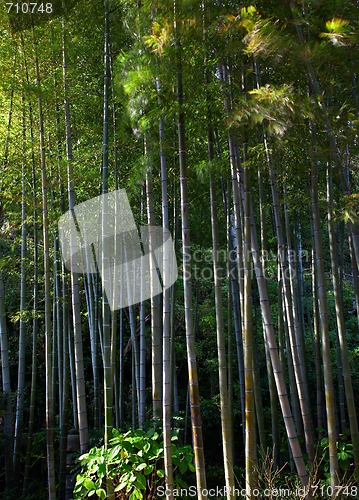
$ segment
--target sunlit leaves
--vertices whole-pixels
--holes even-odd
[[[92,448],[89,453],[84,454],[78,459],[83,468],[81,474],[77,475],[74,491],[74,498],[82,499],[90,497],[96,493],[102,499],[104,492],[103,487],[108,480],[113,482],[115,492],[122,492],[128,499],[139,499],[147,497],[146,492],[154,490],[157,486],[162,484],[165,474],[163,469],[164,451],[162,437],[155,429],[151,428],[146,433],[143,429],[131,430],[122,434],[117,429],[113,429],[113,437],[110,441],[109,448],[105,450],[104,446]],[[172,443],[171,448],[175,475],[175,484],[179,484],[182,475],[189,470],[193,472],[193,452],[189,445],[179,447],[174,442],[178,436],[178,431],[172,431]]]
[[[163,53],[165,47],[171,43],[173,30],[173,24],[169,23],[165,18],[162,23],[154,22],[152,24],[152,34],[143,36],[144,44],[154,52],[161,54]]]
[[[294,45],[294,40],[284,30],[286,26],[280,26],[278,22],[272,19],[262,18],[260,14],[254,6],[250,6],[241,8],[238,15],[230,14],[222,17],[219,27],[219,31],[225,32],[230,31],[231,33],[241,37],[245,47],[244,52],[249,55],[268,57],[273,56],[276,58],[281,57]]]
[[[357,224],[359,223],[359,193],[354,193],[343,197],[342,203],[343,209],[343,217],[346,222],[350,221],[351,222]]]
[[[294,41],[289,34],[284,32],[283,28],[279,28],[279,25],[275,21],[268,19],[259,19],[248,32],[244,39],[246,46],[246,52],[255,56],[282,58],[287,51],[294,45]]]
[[[239,106],[234,113],[231,120],[231,124],[238,124],[247,122],[253,125],[259,124],[263,124],[267,129],[270,134],[282,136],[293,125],[296,115],[300,114],[303,117],[309,114],[309,105],[305,106],[307,100],[303,97],[299,108],[298,101],[299,96],[295,93],[293,87],[285,83],[284,85],[277,87],[270,85],[266,85],[250,91],[242,100]]]
[[[236,28],[240,27],[244,28],[248,33],[254,28],[256,21],[260,18],[255,7],[253,6],[249,6],[247,7],[242,7],[237,15],[231,14],[226,14],[220,18],[220,22],[219,29],[225,31],[232,28]]]
[[[334,45],[339,46],[343,46],[349,43],[351,39],[352,32],[352,28],[350,26],[349,21],[338,18],[334,18],[326,22],[327,32],[323,32],[320,36],[330,41]]]

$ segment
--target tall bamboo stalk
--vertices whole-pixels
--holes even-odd
[[[327,177],[328,224],[332,274],[337,326],[344,385],[349,420],[350,432],[353,446],[354,466],[354,475],[359,482],[359,434],[357,417],[351,375],[344,319],[343,305],[338,268],[338,254],[335,239],[335,232],[333,216],[333,188],[332,169],[331,163],[328,168]]]
[[[289,283],[292,300],[293,317],[296,342],[299,358],[301,359],[303,386],[305,400],[308,407],[306,419],[309,421],[304,423],[309,426],[310,439],[313,440],[313,429],[309,395],[307,371],[305,359],[304,333],[299,312],[299,308],[300,296],[299,298],[300,286],[299,281],[297,278],[296,259],[299,259],[298,252],[295,252],[291,242],[292,241],[290,227],[289,215],[288,198],[286,185],[284,185],[284,219],[287,248],[287,258],[289,274]],[[311,454],[310,456],[310,461],[314,458]]]
[[[252,319],[252,296],[251,241],[251,203],[249,170],[247,165],[243,170],[244,204],[244,287],[244,304],[243,337],[245,380],[245,407],[246,421],[245,444],[246,487],[247,495],[249,499],[253,499],[253,491],[256,486],[256,467],[257,463],[256,442],[256,423],[255,412],[254,389],[254,377],[253,373],[254,365]]]
[[[334,488],[338,483],[338,476],[339,468],[336,441],[337,443],[337,438],[335,416],[335,402],[331,358],[328,316],[328,309],[326,293],[326,286],[323,251],[319,205],[318,164],[314,151],[312,151],[311,193],[312,203],[313,223],[313,227],[315,250],[315,263],[317,275],[317,285],[318,303],[322,349],[323,368],[324,378],[327,419],[328,436],[329,442],[330,476],[331,484]],[[315,143],[315,129],[313,125],[311,130],[313,143]]]
[[[294,315],[293,298],[287,276],[287,264],[285,254],[285,241],[280,213],[279,199],[272,160],[267,140],[264,136],[264,141],[273,201],[273,207],[275,218],[276,230],[278,245],[278,254],[281,270],[283,285],[283,290],[284,302],[286,314],[294,372],[303,423],[306,447],[310,462],[313,463],[315,455],[313,433],[308,397],[308,391],[305,384],[303,360],[301,353],[300,337],[297,331],[298,324]]]
[[[264,340],[267,372],[268,376],[268,380],[270,400],[273,450],[273,468],[277,467],[279,462],[280,448],[280,441],[278,415],[278,398],[276,393],[275,382],[267,343],[265,338]],[[259,198],[260,232],[262,263],[264,272],[267,276],[267,269],[268,247],[266,223],[266,216],[263,181],[262,170],[259,166],[258,171]],[[280,298],[282,293],[279,286],[278,294],[278,298]],[[282,317],[281,310],[278,316],[278,320]],[[280,330],[280,324],[277,329]]]
[[[66,471],[67,445],[69,422],[70,392],[70,368],[69,345],[69,303],[68,290],[64,262],[62,262],[61,294],[62,302],[62,326],[63,330],[62,335],[62,360],[63,366],[62,370],[63,378],[62,406],[60,448],[59,479],[58,495],[60,500],[65,499]]]
[[[51,292],[50,277],[50,254],[48,225],[49,227],[47,193],[47,178],[45,148],[44,123],[42,105],[42,94],[39,65],[37,51],[37,43],[34,26],[32,26],[33,42],[34,60],[36,80],[38,103],[38,110],[40,149],[41,180],[42,192],[43,249],[44,265],[44,283],[45,305],[44,321],[45,325],[45,359],[46,381],[46,427],[47,449],[48,489],[48,496],[49,500],[55,500],[56,496],[55,475],[54,438],[53,434],[52,403],[53,405],[52,382],[52,359],[51,318],[51,300],[50,296]]]
[[[111,436],[113,424],[113,378],[111,358],[111,319],[110,308],[107,296],[105,290],[109,284],[103,281],[109,267],[108,224],[108,206],[105,195],[102,202],[102,232],[101,236],[102,246],[102,251],[100,267],[103,279],[102,315],[103,321],[103,359],[104,381],[104,409],[105,417],[104,440],[105,447],[107,448]],[[108,150],[109,132],[109,95],[110,73],[109,34],[109,1],[105,0],[104,5],[105,12],[104,49],[104,94],[103,117],[103,137],[102,192],[103,195],[108,192],[109,168],[109,154]],[[107,493],[107,498],[114,499],[113,484],[111,478],[106,483]]]
[[[218,222],[216,191],[214,176],[213,171],[210,174],[210,193],[211,215],[212,241],[213,270],[214,274],[216,323],[219,384],[221,412],[222,441],[224,462],[225,478],[227,490],[227,500],[234,498],[233,448],[233,441],[230,410],[228,388],[228,376],[224,327],[223,311],[222,282],[220,275],[221,271],[219,259],[219,245]],[[208,133],[208,153],[209,161],[213,161],[214,156],[213,145],[213,131],[210,126]]]
[[[141,284],[141,301],[139,306],[140,324],[140,335],[139,358],[139,402],[138,400],[139,408],[139,426],[141,429],[144,425],[146,418],[146,348],[145,325],[145,315],[146,311],[145,302],[142,298],[143,298],[144,281],[144,266],[142,261],[141,266]],[[141,219],[143,219],[144,211],[144,193],[141,197]]]
[[[31,381],[30,398],[30,403],[29,418],[27,438],[27,445],[25,465],[23,491],[23,497],[26,493],[29,480],[32,455],[32,438],[34,426],[37,382],[37,355],[38,333],[38,305],[39,299],[38,268],[38,228],[37,197],[37,184],[34,145],[33,114],[31,103],[29,103],[29,122],[30,128],[31,150],[32,176],[33,204],[33,215],[34,219],[33,228],[33,242],[34,246],[33,253],[33,302],[32,341]],[[28,83],[29,78],[25,59],[27,82]]]
[[[80,294],[80,287],[77,273],[71,271],[71,287],[72,309],[75,358],[76,386],[77,404],[77,414],[81,451],[85,451],[88,447],[88,427],[84,370],[83,347],[81,325]],[[73,156],[72,141],[71,120],[70,105],[68,95],[67,70],[67,58],[64,19],[63,21],[63,45],[62,49],[63,65],[64,110],[65,114],[66,149],[67,167],[68,201],[70,211],[74,211],[75,205],[75,196],[73,176]]]
[[[169,288],[164,288],[163,293],[162,313],[163,317],[163,339],[162,350],[163,354],[162,377],[162,389],[163,399],[162,403],[163,425],[164,453],[165,476],[166,488],[169,492],[166,496],[167,500],[173,500],[173,468],[171,448],[171,420],[173,405],[173,344],[171,336],[171,295],[174,291]],[[161,170],[161,188],[162,210],[163,243],[164,245],[168,237],[169,227],[167,164],[165,149],[165,135],[163,118],[160,116],[159,123],[160,162]],[[170,281],[173,271],[168,255],[164,251],[163,260],[163,283]],[[161,104],[160,95],[160,82],[157,77],[156,85],[158,96],[158,103]]]
[[[171,342],[171,303],[170,299],[171,293],[171,289],[167,287],[163,291],[163,344],[162,348],[163,354],[163,362],[162,375],[163,387],[162,391],[163,395],[162,409],[163,415],[164,460],[166,487],[170,493],[166,496],[167,500],[173,500],[173,488],[174,484],[173,477],[173,470],[171,446],[171,419],[173,404],[173,396]],[[159,124],[160,129],[161,165],[162,218],[163,232],[163,245],[168,238],[169,224],[168,201],[167,176],[167,169],[165,153],[163,152],[164,143],[163,122]],[[163,282],[165,283],[170,280],[173,269],[171,269],[171,263],[166,252],[164,252],[163,259]]]
[[[2,382],[3,401],[4,413],[5,462],[5,468],[6,484],[7,488],[11,487],[13,472],[13,415],[11,401],[10,369],[9,360],[8,336],[7,334],[5,310],[5,304],[4,285],[2,273],[0,271],[0,332],[1,354]]]
[[[18,362],[18,372],[17,395],[15,421],[14,444],[14,469],[16,474],[18,459],[18,455],[20,447],[24,415],[24,400],[25,378],[26,360],[25,356],[26,352],[26,324],[24,317],[26,306],[26,259],[27,249],[26,240],[27,236],[26,213],[26,189],[25,166],[26,136],[25,107],[25,101],[23,95],[22,100],[22,167],[21,182],[22,190],[21,213],[21,255],[20,288],[20,314],[19,337]]]
[[[189,386],[192,434],[195,462],[198,500],[207,500],[206,487],[206,479],[200,406],[199,390],[196,355],[193,315],[191,271],[191,259],[190,242],[188,184],[185,139],[185,119],[183,106],[184,102],[182,73],[181,46],[177,24],[176,26],[176,69],[177,99],[179,108],[178,115],[178,142],[180,177],[181,209],[182,227],[183,280],[184,284],[184,300],[187,356],[188,364]]]
[[[157,277],[157,273],[153,259],[150,259],[151,291],[151,330],[152,352],[152,391],[153,419],[160,419],[162,416],[162,347],[161,336],[160,295],[153,296],[155,283]],[[155,226],[155,218],[153,188],[151,166],[147,169],[146,180],[147,210],[147,216],[149,228],[149,249],[151,253],[155,247],[155,233],[151,228]],[[151,154],[147,149],[147,145],[145,140],[145,152]]]
[[[103,351],[104,373],[104,399],[105,421],[105,436],[104,441],[106,447],[111,436],[112,424],[112,399],[113,383],[111,361],[111,328],[110,309],[107,297],[105,291],[103,291],[102,309],[103,325]],[[105,0],[104,4],[105,8],[105,29],[104,52],[104,95],[103,118],[103,152],[102,175],[102,194],[108,193],[109,171],[109,153],[108,149],[109,133],[109,95],[110,73],[109,50],[109,1]],[[107,239],[109,235],[107,233],[108,223],[107,225],[108,209],[106,201],[106,197],[103,197],[102,212],[102,233],[101,237],[102,243],[102,251],[100,267],[103,278],[106,274],[105,270],[108,268],[108,260],[109,260]],[[103,288],[106,288],[105,283],[103,283]]]
[[[251,251],[260,299],[262,318],[271,361],[278,395],[284,422],[290,447],[300,481],[303,486],[307,485],[309,480],[298,438],[297,433],[290,406],[283,371],[282,365],[280,361],[271,312],[269,298],[267,282],[264,274],[258,245],[256,228],[255,224],[253,206],[251,209]]]

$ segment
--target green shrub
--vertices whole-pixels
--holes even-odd
[[[75,499],[81,499],[89,497],[106,499],[106,485],[110,480],[114,489],[116,498],[133,500],[145,498],[156,498],[156,490],[158,486],[164,484],[164,452],[162,436],[153,428],[146,432],[142,429],[132,430],[122,434],[114,428],[112,438],[107,449],[103,446],[93,448],[78,459],[82,467],[82,472],[78,474],[73,494]],[[186,488],[187,484],[183,480],[183,476],[189,471],[194,471],[193,460],[193,453],[190,445],[178,447],[174,442],[178,440],[177,431],[172,431],[172,443],[171,447],[174,476],[174,487]]]
[[[350,464],[354,457],[353,452],[353,444],[343,441],[338,441],[337,444],[338,457],[338,461],[341,471],[344,473],[349,470]],[[321,464],[324,474],[325,478],[328,483],[330,482],[330,469],[329,446],[329,441],[327,437],[323,437],[320,442],[320,446],[322,451],[322,464]]]

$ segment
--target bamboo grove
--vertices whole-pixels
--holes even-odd
[[[194,461],[187,482],[196,486],[196,499],[207,500],[210,488],[225,484],[224,498],[255,498],[263,488],[287,484],[307,489],[303,497],[314,498],[319,484],[355,499],[359,477],[359,438],[357,409],[359,401],[359,323],[358,108],[358,2],[330,0],[244,2],[197,0],[136,1],[132,0],[75,0],[47,2],[47,10],[33,14],[1,7],[0,71],[1,153],[0,198],[1,480],[2,498],[72,498],[67,477],[80,469],[68,466],[69,450],[81,455],[100,442],[109,447],[114,429],[157,429],[162,438],[165,497],[170,500],[176,496],[172,430],[177,428],[180,441],[193,447]],[[58,232],[58,218],[81,202],[121,188],[126,189],[137,225],[161,226],[173,236],[180,276],[172,287],[146,301],[117,310],[111,308],[99,274],[70,272],[63,263]],[[140,498],[117,490],[106,475],[106,498]],[[69,442],[74,435],[79,437],[78,450],[71,450]],[[147,490],[146,498],[160,498]]]

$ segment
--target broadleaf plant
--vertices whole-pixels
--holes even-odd
[[[73,495],[73,499],[96,498],[106,498],[105,490],[108,481],[112,481],[116,498],[127,500],[133,500],[145,498],[156,498],[157,487],[164,484],[165,473],[164,468],[164,455],[163,440],[161,434],[152,428],[147,431],[141,429],[131,430],[124,434],[113,428],[113,437],[109,442],[107,449],[103,446],[91,448],[89,452],[80,456],[78,460],[82,468],[82,472],[77,475]],[[193,458],[193,453],[190,445],[179,446],[175,443],[178,439],[178,430],[173,430],[172,435],[172,457],[174,472],[174,488],[186,485],[183,479],[186,473],[194,471]]]

